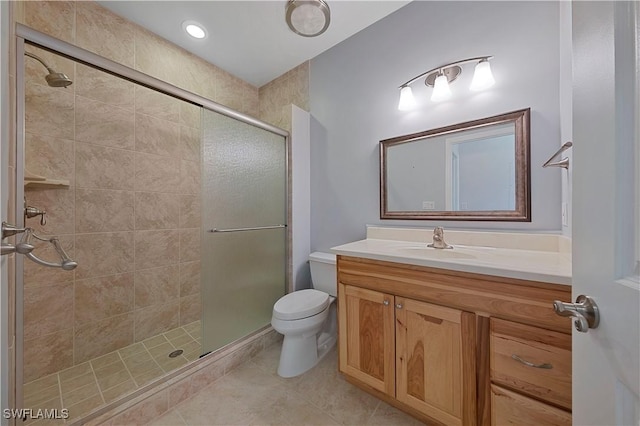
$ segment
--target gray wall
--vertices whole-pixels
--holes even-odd
[[[552,2],[430,2],[415,1],[311,60],[310,103],[312,117],[311,138],[312,250],[326,250],[336,245],[364,238],[366,224],[376,224],[431,227],[437,224],[450,228],[480,228],[560,231],[561,185],[560,175],[539,167],[560,145],[559,109],[559,4]],[[497,222],[383,221],[379,220],[379,183],[378,142],[383,139],[498,114],[531,106],[532,223]],[[489,90],[477,93],[468,90],[474,66],[468,65],[459,79],[451,85],[453,96],[447,101],[435,104],[428,100],[429,93],[421,82],[414,83],[414,94],[420,103],[416,110],[408,112],[397,111],[398,86],[414,76],[440,64],[481,55],[493,55],[492,68],[497,84]]]

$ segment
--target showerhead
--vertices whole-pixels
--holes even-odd
[[[25,51],[25,55],[37,60],[46,68],[49,74],[45,76],[45,81],[46,79],[48,85],[52,87],[65,87],[65,88],[73,83],[71,79],[63,73],[56,72],[45,63],[42,59],[35,55]]]
[[[51,69],[50,72],[45,78],[49,86],[54,87],[66,87],[74,83],[63,73],[53,72]]]

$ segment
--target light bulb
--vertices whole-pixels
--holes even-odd
[[[441,74],[435,79],[434,86],[431,98],[431,101],[436,102],[442,101],[450,98],[451,93],[446,75]]]
[[[478,91],[486,89],[494,85],[495,84],[495,80],[492,74],[490,64],[485,58],[476,65],[473,78],[470,86],[470,90],[474,91]]]
[[[403,86],[400,91],[400,98],[398,106],[398,110],[403,111],[411,110],[416,106],[416,102],[414,97],[412,93],[412,89],[408,86]]]

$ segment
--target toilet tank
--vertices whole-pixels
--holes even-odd
[[[327,293],[332,296],[337,296],[336,256],[334,254],[319,252],[314,252],[309,255],[309,260],[311,272],[312,284],[314,289]]]

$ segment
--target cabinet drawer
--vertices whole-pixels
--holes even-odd
[[[495,382],[567,409],[571,410],[571,339],[570,335],[497,319],[491,319],[490,356],[491,380]]]
[[[532,399],[511,391],[492,385],[491,388],[491,424],[498,426],[508,425],[529,426],[539,426],[543,425],[556,426],[571,426],[571,413]]]

